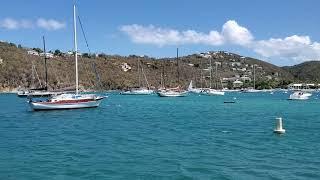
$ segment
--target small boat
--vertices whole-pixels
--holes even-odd
[[[126,91],[120,92],[120,94],[125,95],[149,95],[154,93],[154,91],[150,89],[146,88],[139,88],[137,89],[133,89]]]
[[[154,93],[154,90],[151,89],[145,73],[142,65],[141,64],[140,59],[139,58],[137,64],[138,78],[139,88],[133,88],[129,90],[120,92],[121,95],[149,95]],[[143,84],[141,80],[142,78],[141,79],[142,74],[145,81],[145,85],[148,87],[143,87]]]
[[[75,68],[76,82],[76,93],[74,94],[63,93],[63,94],[53,96],[45,101],[35,101],[32,99],[29,100],[29,104],[32,110],[36,111],[43,110],[54,110],[69,109],[90,108],[96,107],[100,106],[101,101],[106,97],[93,94],[79,94],[78,72],[78,52],[77,47],[76,24],[76,5],[74,5],[73,8],[73,12],[74,34],[74,38],[75,64],[76,70]]]
[[[174,88],[165,88],[164,86],[159,89],[158,89],[157,93],[159,97],[183,97],[187,96],[188,92],[189,91],[182,90],[180,86],[180,85],[178,87]],[[179,62],[178,47],[177,49],[177,58],[176,56],[177,64],[178,80],[179,84],[180,84],[179,77],[179,65],[178,60]],[[163,69],[163,74],[162,78],[164,78],[164,71]]]
[[[218,95],[222,96],[225,95],[225,92],[221,90],[212,89],[208,88],[210,89],[205,89],[203,90],[203,94],[208,95]]]
[[[212,96],[218,95],[219,96],[223,96],[225,95],[225,91],[224,93],[222,85],[221,81],[220,81],[222,89],[218,89],[218,83],[216,81],[216,87],[217,89],[213,89],[212,86],[212,60],[210,57],[210,68],[209,66],[210,72],[210,87],[208,88],[204,88],[202,92],[202,94]],[[218,63],[216,61],[215,66],[215,72],[217,78],[218,76],[218,72],[217,67]]]
[[[240,92],[249,93],[258,93],[263,91],[259,90],[250,88],[248,89],[246,89]]]
[[[203,89],[201,88],[194,88],[193,85],[193,81],[191,80],[187,90],[189,91],[187,92],[194,93],[198,94],[203,92]]]
[[[19,91],[17,94],[18,97],[48,97],[60,94],[62,94],[62,92],[58,92],[42,91],[32,91],[26,90],[28,91]]]
[[[307,92],[299,91],[297,91],[295,92],[289,96],[289,100],[305,100],[309,99],[310,96],[312,96],[312,94]]]
[[[164,90],[160,90],[156,93],[161,97],[183,97],[187,96],[187,93],[189,92],[177,89],[162,89]]]

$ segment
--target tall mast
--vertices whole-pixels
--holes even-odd
[[[254,83],[253,87],[255,90],[255,63],[253,66],[254,81],[253,83]]]
[[[210,90],[212,87],[212,60],[210,56],[209,60],[210,58],[210,84],[209,82],[210,86]]]
[[[216,81],[216,89],[218,89],[218,72],[217,67],[218,63],[216,61],[215,63],[215,67]]]
[[[139,64],[137,64],[138,68],[138,77],[139,89],[141,87],[141,83],[140,70],[140,58],[139,58],[137,63]]]
[[[202,61],[200,58],[200,77],[201,89],[203,89],[203,78],[202,65]]]
[[[176,56],[177,62],[177,74],[178,84],[180,87],[180,83],[179,70],[179,49],[177,48]]]
[[[45,68],[45,90],[47,90],[48,82],[47,66],[47,60],[46,53],[45,38],[43,35],[42,39],[43,37],[43,45],[44,49],[43,47],[44,52],[44,56]]]
[[[76,74],[76,94],[78,94],[78,64],[77,49],[77,37],[76,22],[76,6],[74,3],[73,10],[73,19],[74,23],[73,21],[74,25],[74,47],[75,55],[74,53],[75,58]]]

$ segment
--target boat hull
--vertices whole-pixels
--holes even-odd
[[[71,103],[72,102],[66,103],[56,103],[38,102],[29,102],[31,109],[35,111],[48,110],[55,110],[72,109],[89,108],[94,108],[99,106],[101,102],[102,99],[98,100],[94,100],[85,102],[81,102]]]
[[[223,91],[211,89],[207,90],[206,90],[202,93],[209,96],[224,96],[225,94],[225,92]]]
[[[127,91],[119,93],[122,95],[150,95],[154,93],[154,91],[152,90],[131,90],[133,91]]]
[[[158,96],[163,97],[185,97],[187,94],[187,92],[157,92]]]

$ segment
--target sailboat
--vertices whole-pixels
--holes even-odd
[[[46,52],[45,39],[43,35],[43,42],[44,50],[43,48],[44,54],[44,58],[45,76],[45,85],[43,88],[40,80],[34,64],[32,63],[32,79],[34,79],[34,74],[36,74],[38,80],[41,87],[39,88],[33,88],[28,90],[18,91],[17,94],[18,97],[48,97],[53,95],[62,94],[59,92],[52,92],[48,91],[48,84],[47,61]]]
[[[213,89],[212,86],[212,60],[210,57],[210,69],[209,67],[210,73],[210,87],[206,89],[204,89],[203,94],[208,95],[217,95],[222,96],[226,93],[223,91],[218,89],[218,86],[217,81],[216,83],[216,87],[217,89]],[[216,65],[216,75],[218,79],[217,72],[217,63],[215,63]]]
[[[256,74],[255,70],[256,64],[254,64],[253,67],[253,88],[250,88],[243,91],[246,93],[254,93],[261,92],[261,91],[256,89],[255,86]]]
[[[166,88],[160,87],[162,88],[157,91],[158,96],[163,97],[185,97],[187,95],[187,91],[181,89],[180,84],[179,84],[178,87],[174,88]],[[178,47],[177,50],[177,58],[176,56],[177,64],[177,68],[178,84],[179,82],[180,83],[179,72],[179,60]]]
[[[140,59],[138,59],[138,66],[137,64],[138,74],[139,88],[135,88],[131,89],[128,91],[121,92],[120,94],[125,95],[149,95],[154,93],[154,91],[150,89],[150,85],[149,84],[145,73],[141,64]],[[141,80],[141,76],[142,74],[147,85],[147,87],[143,87]]]
[[[76,93],[74,94],[70,94],[64,93],[59,95],[55,95],[45,101],[33,101],[33,99],[30,99],[29,104],[32,110],[36,111],[41,110],[53,110],[68,109],[89,108],[98,107],[103,99],[105,98],[104,96],[100,96],[95,94],[79,94],[79,90],[78,75],[78,60],[77,39],[77,31],[76,24],[77,26],[76,17],[76,6],[74,3],[73,9],[73,13],[74,33],[74,39],[75,63],[76,85]]]
[[[203,93],[204,90],[202,86],[203,82],[201,81],[203,81],[202,68],[201,70],[202,66],[202,60],[200,60],[200,70],[201,68],[200,73],[200,80],[201,88],[198,88],[193,85],[193,81],[191,80],[187,90],[189,91],[187,92],[198,94]]]

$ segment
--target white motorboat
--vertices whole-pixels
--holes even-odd
[[[119,94],[126,95],[149,95],[154,93],[154,91],[150,89],[144,88],[140,88],[136,89],[132,89],[128,91],[124,91]]]
[[[79,90],[78,73],[78,56],[77,45],[76,16],[76,7],[74,4],[73,9],[74,33],[74,38],[75,64],[76,68],[75,72],[76,76],[76,93],[74,94],[66,94],[66,93],[54,96],[45,101],[35,101],[32,99],[30,99],[29,104],[32,109],[32,110],[36,111],[41,110],[52,110],[69,109],[88,108],[97,107],[99,106],[101,101],[105,97],[92,94],[79,94]]]
[[[312,96],[312,94],[307,92],[299,91],[297,91],[295,92],[289,96],[289,100],[305,100],[309,99],[310,96]]]

